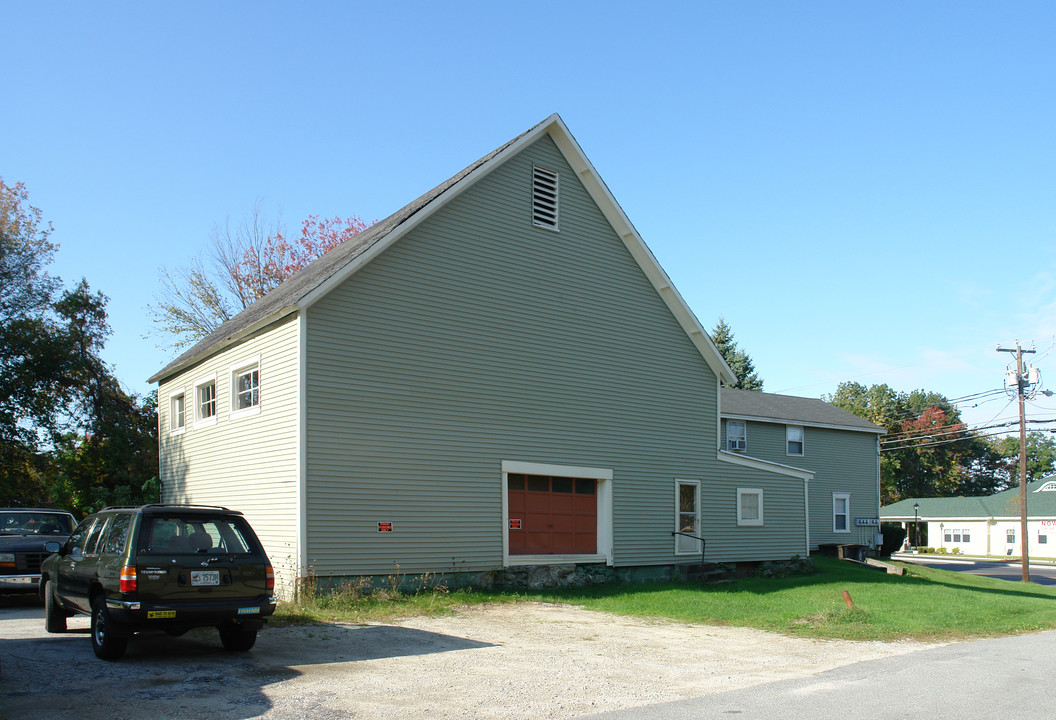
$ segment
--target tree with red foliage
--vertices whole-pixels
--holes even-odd
[[[291,242],[280,230],[266,237],[263,243],[251,243],[245,248],[241,261],[231,269],[232,282],[237,286],[239,296],[249,298],[253,301],[262,297],[288,278],[345,241],[369,227],[359,216],[324,218],[311,214],[302,224],[300,238]]]
[[[162,267],[161,290],[150,308],[158,333],[168,338],[175,350],[196,342],[318,258],[370,226],[357,216],[324,218],[312,215],[302,222],[300,236],[293,240],[288,237],[280,220],[271,223],[264,221],[259,201],[233,231],[229,222],[213,226],[208,253],[194,258],[189,266],[169,271]]]
[[[825,398],[828,402],[884,427],[888,433],[881,437],[881,496],[884,504],[910,497],[933,497],[985,495],[1003,489],[1006,473],[992,445],[962,422],[957,408],[939,393],[918,390],[908,393],[896,391],[885,384],[867,387],[858,383],[841,383],[834,395]]]

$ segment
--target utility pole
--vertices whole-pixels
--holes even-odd
[[[1016,366],[1015,377],[1011,379],[1011,372],[1007,377],[1014,381],[1019,411],[1019,442],[1020,505],[1021,521],[1021,547],[1022,581],[1029,582],[1027,491],[1026,472],[1026,427],[1025,410],[1026,388],[1029,383],[1028,376],[1024,373],[1023,360],[1023,354],[1033,354],[1035,350],[1022,350],[1017,339],[1015,349],[997,347],[997,352],[1005,352],[1014,353],[1016,358]],[[1010,381],[1005,385],[1012,385]]]

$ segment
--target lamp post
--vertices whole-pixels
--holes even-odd
[[[914,503],[913,507],[914,511],[914,547],[915,549],[918,542],[919,544],[919,522],[918,517],[919,507],[919,503]]]

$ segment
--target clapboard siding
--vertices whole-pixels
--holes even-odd
[[[764,475],[719,463],[716,457],[717,379],[549,138],[544,137],[501,165],[434,214],[306,311],[306,453],[307,559],[316,573],[333,574],[489,570],[502,564],[502,460],[612,469],[615,564],[642,565],[673,562],[674,478],[699,478],[708,482],[704,504],[727,497],[732,478]],[[532,226],[530,206],[532,162],[560,172],[560,233]],[[774,557],[774,543],[795,532],[766,527],[724,546],[731,555]],[[775,494],[802,492],[802,481],[767,475]],[[393,534],[377,533],[378,522],[394,523]]]
[[[163,501],[223,505],[243,512],[261,539],[275,567],[280,588],[286,590],[297,574],[298,386],[298,322],[293,315],[185,371],[162,381],[159,388],[159,408]],[[260,369],[260,413],[239,417],[231,417],[231,369],[259,355]],[[193,421],[193,399],[195,382],[215,372],[218,414],[216,424],[196,427]],[[188,418],[185,433],[170,435],[170,395],[182,389],[186,394]]]
[[[873,527],[854,527],[855,518],[877,518],[879,513],[877,482],[878,459],[876,445],[877,434],[811,426],[804,427],[804,454],[800,456],[786,455],[786,424],[782,422],[767,423],[748,421],[747,426],[747,446],[745,455],[813,471],[816,475],[809,485],[811,547],[815,550],[820,543],[869,543],[877,529]],[[833,532],[833,493],[850,493],[850,533]],[[724,419],[722,433],[725,444],[726,423]]]

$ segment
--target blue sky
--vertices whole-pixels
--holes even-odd
[[[559,113],[706,329],[724,315],[770,391],[818,397],[845,380],[933,390],[954,398],[1000,387],[1009,356],[994,349],[1020,340],[1056,385],[1056,60],[1056,6],[1050,3],[906,2],[566,2],[337,3],[7,3],[0,31],[5,96],[0,118],[0,173],[7,182],[24,181],[62,245],[52,269],[70,284],[82,276],[108,296],[112,334],[104,355],[129,390],[144,394],[148,377],[172,357],[150,333],[148,307],[158,289],[159,268],[182,266],[206,247],[212,224],[244,217],[257,201],[293,229],[309,214],[380,219],[553,112]],[[976,425],[1015,412],[1003,398],[962,412]],[[1032,404],[1031,417],[1056,417],[1056,398]]]

